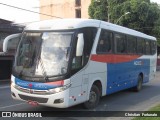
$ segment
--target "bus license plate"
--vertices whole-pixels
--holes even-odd
[[[34,101],[29,101],[31,100],[27,101],[27,103],[33,106],[37,106],[38,104],[38,102]]]

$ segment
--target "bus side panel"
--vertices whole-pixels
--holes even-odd
[[[148,59],[137,59],[129,62],[115,63],[108,63],[107,66],[107,94],[109,94],[122,90],[133,87],[137,85],[138,76],[141,72],[144,76],[144,82],[148,82],[149,80],[150,64],[150,60]]]
[[[70,79],[72,84],[70,89],[69,90],[69,106],[71,106],[87,101],[89,98],[90,91],[93,84],[96,80],[100,80],[102,85],[102,94],[103,96],[106,95],[106,68],[106,63],[95,62],[93,61],[89,61],[87,65],[82,69],[71,77]]]
[[[157,54],[153,55],[155,56],[150,57],[150,73],[149,80],[151,80],[155,78],[156,73],[157,59]]]
[[[82,82],[83,78],[82,80],[84,74],[84,70],[80,70],[80,71],[76,73],[70,78],[71,82],[71,88],[69,90],[69,106],[72,106],[82,102],[84,98],[85,95],[86,97],[85,93],[82,97],[81,95],[82,91]]]
[[[96,80],[100,80],[102,85],[102,96],[106,95],[106,90],[107,84],[106,86],[107,82],[106,72],[107,70],[106,63],[99,62],[97,61],[91,61],[93,60],[89,61],[89,62],[85,68],[85,74],[89,76],[88,89],[87,94],[88,92],[89,93],[91,88],[93,84]],[[89,99],[89,94],[88,94],[87,99]]]

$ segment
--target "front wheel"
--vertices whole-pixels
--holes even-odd
[[[138,76],[138,81],[136,86],[134,87],[134,91],[139,92],[142,88],[143,79],[141,75]]]
[[[96,107],[98,105],[100,97],[100,92],[97,86],[95,85],[93,85],[90,91],[89,100],[84,103],[84,107],[87,109],[91,109]]]

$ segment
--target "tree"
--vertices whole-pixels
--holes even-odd
[[[90,17],[94,19],[98,19],[108,21],[107,16],[109,13],[110,22],[115,23],[133,29],[137,30],[150,35],[153,35],[153,33],[158,34],[156,30],[158,30],[158,28],[155,28],[155,25],[159,23],[157,22],[156,22],[159,18],[160,17],[159,14],[160,9],[159,9],[157,4],[149,2],[151,1],[149,0],[98,0],[100,1],[92,0],[91,4],[89,7],[89,13]],[[124,14],[128,12],[130,12],[130,14],[125,15]],[[121,17],[121,16],[123,15],[125,16]],[[122,18],[119,20],[120,17]],[[118,23],[117,22],[118,20]]]
[[[95,19],[103,20],[104,21],[108,21],[108,15],[107,17],[108,13],[108,4],[107,0],[91,0],[91,3],[89,7],[89,14],[90,18]]]
[[[157,21],[154,23],[154,27],[152,31],[153,37],[154,35],[157,39],[158,44],[160,45],[160,14],[159,12],[159,17]]]

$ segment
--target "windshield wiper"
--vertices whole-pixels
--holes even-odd
[[[39,57],[38,60],[37,64],[38,63],[40,62],[40,64],[44,78],[47,83],[49,81],[49,77],[47,75],[43,62],[41,59],[41,57]]]
[[[37,49],[38,50],[38,52],[37,52],[37,57],[36,56],[37,60],[35,60],[35,67],[37,67],[39,65],[39,62],[40,62],[40,66],[42,70],[42,74],[43,74],[44,80],[47,82],[49,81],[49,78],[47,75],[42,59],[41,59],[41,50],[40,49],[41,49],[40,46],[42,45],[42,38],[39,44],[40,44],[40,46],[38,46],[38,48],[36,48],[37,46],[35,46],[35,49]],[[39,47],[40,49],[38,50]]]
[[[23,72],[23,68],[18,75],[20,78],[24,75],[22,74]]]

